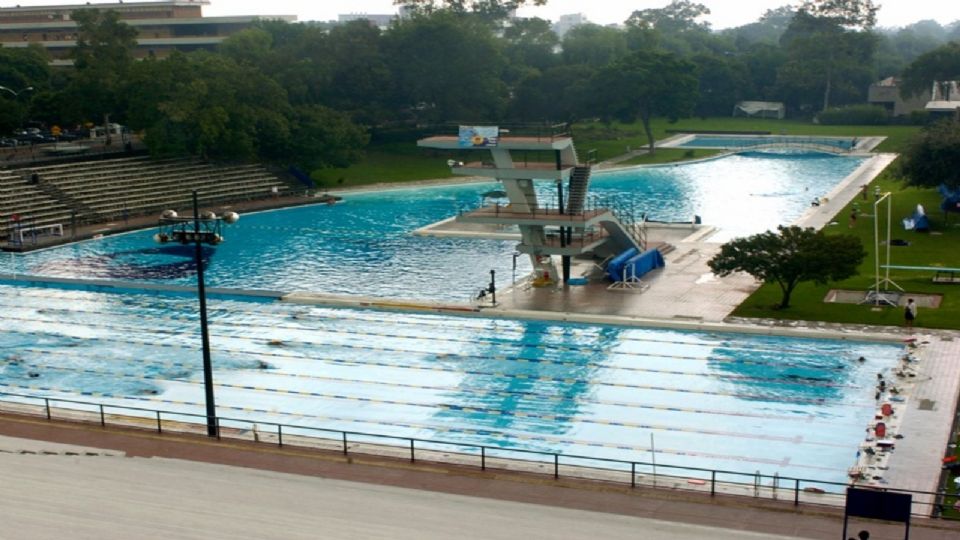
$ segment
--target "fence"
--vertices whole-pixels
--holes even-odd
[[[683,466],[641,461],[629,461],[516,448],[349,431],[218,416],[215,420],[218,439],[249,440],[262,444],[303,447],[339,452],[346,456],[360,454],[479,468],[484,471],[492,469],[548,475],[558,480],[564,478],[605,482],[632,488],[645,487],[692,491],[715,496],[719,494],[784,501],[796,505],[841,507],[844,503],[846,483]],[[205,434],[207,417],[200,414],[0,392],[0,411],[60,420],[130,428],[149,429],[161,434],[165,432]],[[914,516],[940,516],[947,497],[955,496],[944,491],[926,492],[882,488],[886,491],[913,494]]]

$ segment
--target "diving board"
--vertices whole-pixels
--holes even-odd
[[[960,268],[945,267],[937,266],[916,266],[894,265],[880,265],[886,269],[927,272],[934,272],[933,281],[937,283],[960,283]]]

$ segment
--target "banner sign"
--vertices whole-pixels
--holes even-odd
[[[496,147],[498,143],[499,133],[499,126],[459,126],[459,146],[462,148],[475,148]]]

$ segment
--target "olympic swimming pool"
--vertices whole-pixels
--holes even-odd
[[[550,323],[312,308],[281,303],[211,300],[211,325],[218,412],[224,416],[307,426],[642,461],[650,458],[651,434],[655,436],[658,463],[843,481],[874,410],[873,380],[895,364],[901,348],[892,345]],[[227,242],[206,252],[209,286],[465,301],[486,282],[490,268],[509,276],[513,242],[413,238],[409,233],[474,203],[495,184],[473,184],[346,195],[345,202],[246,215],[225,233]],[[2,285],[0,388],[10,393],[73,398],[196,413],[204,411],[195,304],[191,297],[157,294],[115,294]],[[791,221],[807,210],[810,198],[825,193],[861,165],[863,159],[816,154],[784,156],[754,153],[686,165],[623,170],[596,175],[591,190],[650,206],[653,219],[688,220],[694,213],[732,233],[749,234]],[[176,246],[153,246],[150,230],[18,256],[2,270],[22,274],[195,285],[192,251]],[[870,359],[864,366],[852,360],[860,356]]]
[[[225,229],[226,242],[208,250],[207,282],[210,286],[419,299],[468,301],[488,282],[491,268],[502,278],[511,275],[515,242],[417,237],[410,234],[418,228],[456,215],[461,208],[476,205],[482,193],[498,185],[485,183],[345,194],[343,204],[309,206],[241,216],[240,223]],[[819,154],[786,154],[750,153],[679,166],[646,167],[596,173],[590,191],[638,208],[656,221],[689,221],[698,214],[704,223],[721,228],[723,237],[753,234],[793,221],[809,208],[811,199],[825,194],[864,162],[864,158]],[[193,249],[176,246],[158,246],[151,241],[154,230],[146,230],[0,260],[0,272],[49,276],[144,281],[186,285],[194,284]],[[519,277],[531,270],[526,257],[520,257]]]
[[[228,417],[332,429],[649,462],[652,434],[658,463],[843,482],[874,411],[873,379],[896,364],[901,347],[884,344],[412,314],[309,307],[286,304],[212,300],[210,315],[218,413]],[[198,327],[192,299],[153,294],[118,294],[2,286],[0,290],[0,338],[5,356],[0,368],[0,387],[4,392],[90,400],[112,404],[197,413],[203,410]]]

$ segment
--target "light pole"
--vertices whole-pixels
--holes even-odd
[[[214,397],[213,378],[208,329],[204,276],[200,227],[200,221],[197,190],[193,190],[192,194],[193,200],[194,222],[195,260],[197,268],[197,283],[199,302],[201,330],[203,368],[203,378],[205,393],[207,427],[208,437],[218,437],[218,425]]]
[[[35,90],[33,86],[28,86],[18,91],[12,89],[5,86],[0,86],[0,91],[5,91],[13,95],[15,101],[18,99],[20,95],[26,92]],[[21,130],[23,125],[22,115],[17,115],[20,116],[19,121]]]
[[[198,194],[197,190],[192,190],[193,217],[181,217],[172,209],[166,210],[161,214],[159,222],[159,232],[154,236],[154,240],[162,244],[173,241],[185,246],[194,243],[194,259],[196,267],[203,368],[203,382],[205,394],[207,433],[209,437],[219,437],[219,424],[217,416],[214,397],[213,376],[207,315],[202,243],[217,245],[224,240],[221,234],[223,224],[234,224],[240,219],[236,212],[226,212],[219,216],[210,211],[201,216],[199,211]]]
[[[15,97],[13,98],[18,98],[20,94],[25,92],[34,90],[34,87],[30,86],[24,88],[19,91],[15,91],[12,89],[4,86],[0,86],[0,90],[2,90],[10,93]]]

